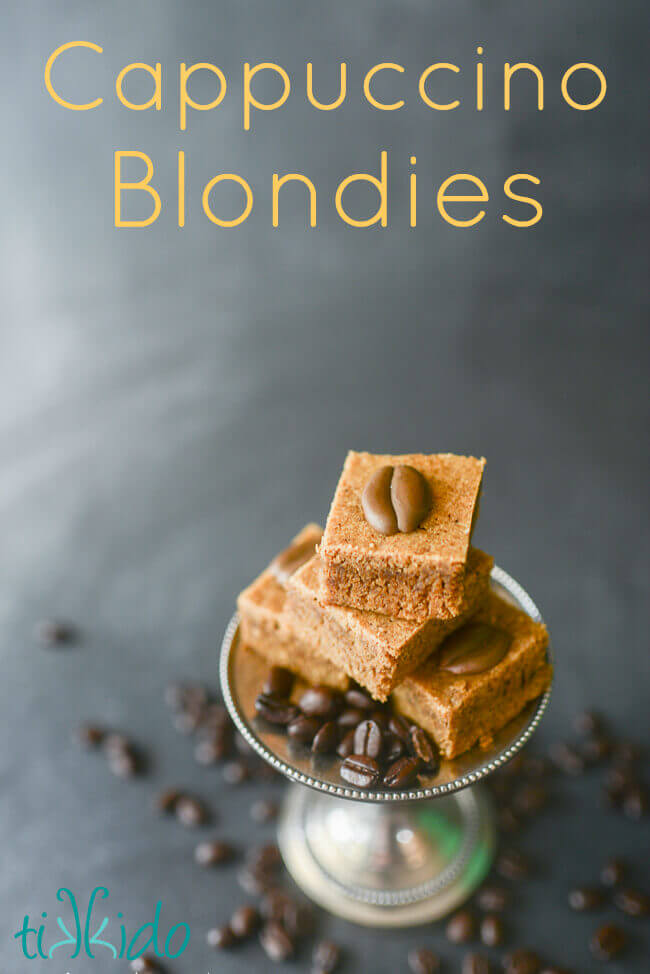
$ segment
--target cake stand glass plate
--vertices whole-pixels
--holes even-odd
[[[281,728],[275,728],[255,715],[255,700],[269,671],[269,664],[240,641],[236,614],[227,627],[221,650],[220,673],[223,696],[236,727],[253,749],[265,760],[292,781],[279,824],[279,845],[288,871],[308,895],[327,910],[355,922],[375,926],[405,926],[444,916],[468,898],[484,877],[492,861],[495,839],[494,816],[488,795],[476,784],[512,758],[527,742],[539,724],[550,698],[550,689],[521,712],[495,738],[489,749],[474,749],[451,761],[443,760],[438,774],[421,777],[418,786],[401,791],[361,790],[350,787],[339,777],[340,758],[313,757],[307,749],[293,745]],[[496,592],[541,622],[541,615],[532,600],[515,580],[495,565],[490,581]]]

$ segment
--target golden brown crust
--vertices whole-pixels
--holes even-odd
[[[545,627],[494,593],[490,594],[473,619],[506,630],[513,638],[504,659],[491,669],[474,675],[460,675],[438,669],[434,657],[403,681],[392,694],[397,709],[411,719],[416,721],[431,733],[443,754],[450,759],[480,742],[484,746],[492,739],[493,735],[521,711],[527,702],[538,696],[549,686],[552,678],[552,667],[547,658],[548,633]]]
[[[450,618],[459,614],[463,596],[465,569],[481,485],[485,460],[448,454],[376,455],[351,451],[347,456],[331,507],[319,552],[323,560],[321,599],[325,604],[345,605],[421,622],[431,617]],[[371,475],[383,465],[415,467],[425,478],[432,496],[431,510],[415,531],[384,536],[369,525],[364,516],[361,503],[363,488]]]
[[[397,684],[428,657],[449,633],[460,626],[476,609],[488,590],[492,558],[477,549],[471,549],[468,567],[468,580],[460,614],[452,620],[430,619],[420,624],[375,613],[334,606],[324,606],[319,603],[320,558],[314,558],[295,573],[288,585],[287,609],[294,631],[322,655],[368,689],[375,698],[384,701]]]
[[[321,683],[340,689],[347,689],[350,679],[296,635],[286,609],[286,585],[277,578],[272,563],[239,596],[237,602],[240,619],[240,629],[242,640],[262,655],[272,664],[286,667],[313,683]],[[290,543],[298,547],[312,540],[315,548],[322,534],[321,527],[310,523]]]

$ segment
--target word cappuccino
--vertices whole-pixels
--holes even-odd
[[[163,79],[162,63],[129,62],[115,76],[114,95],[129,111],[163,111],[163,87],[167,92],[170,73],[177,95],[179,132],[185,133],[196,113],[215,112],[229,97],[241,99],[241,127],[251,133],[258,113],[279,112],[297,89],[316,112],[335,112],[349,99],[347,62],[339,62],[338,84],[326,95],[317,89],[313,62],[306,62],[304,78],[292,77],[282,65],[270,61],[252,64],[245,62],[235,84],[217,64],[206,62],[179,65]],[[361,97],[371,111],[392,112],[404,110],[413,98],[435,113],[468,109],[483,112],[487,99],[482,46],[477,48],[477,58],[468,69],[446,61],[431,63],[413,78],[402,64],[384,61],[368,68],[355,97]],[[163,201],[155,183],[155,165],[149,154],[137,149],[117,149],[114,153],[114,224],[116,228],[145,228],[157,221],[163,209]],[[341,181],[334,192],[334,207],[342,222],[357,228],[389,226],[388,152],[381,149],[375,171],[353,173]],[[437,211],[444,221],[457,228],[474,227],[484,219],[490,195],[486,184],[474,173],[454,173],[442,180],[435,195]],[[253,210],[255,199],[252,185],[238,173],[216,174],[203,188],[200,205],[206,217],[219,228],[235,228],[245,223]],[[578,62],[567,67],[559,80],[560,95],[571,111],[594,111],[606,97],[607,83],[604,72],[592,62]],[[531,173],[514,173],[505,177],[501,191],[508,206],[515,204],[514,212],[500,212],[501,220],[515,228],[534,227],[543,217],[542,205],[530,188],[540,186],[541,180]],[[73,57],[85,48],[101,57],[104,48],[92,41],[72,41],[61,45],[48,56],[44,72],[45,87],[53,100],[66,110],[81,112],[100,110],[109,93],[101,90],[85,102],[72,92],[60,92],[55,83],[56,64],[63,57]],[[504,65],[499,95],[504,111],[510,111],[513,90],[519,78],[528,76],[527,92],[534,91],[534,110],[544,111],[546,82],[539,67],[527,61]],[[308,227],[316,228],[318,215],[318,189],[306,173],[273,173],[271,177],[271,208],[273,228],[280,225],[280,190],[291,182],[305,187]],[[345,190],[354,183],[368,183],[377,190],[378,209],[363,218],[354,217],[345,209]],[[459,97],[444,100],[436,92],[436,83],[442,75],[459,75],[465,70],[472,71],[472,101],[464,105]],[[241,213],[228,219],[214,211],[213,192],[220,183],[236,184],[241,192]],[[174,163],[177,189],[176,212],[178,226],[183,228],[186,220],[186,153],[179,148]],[[136,220],[123,217],[123,197],[128,193],[145,193],[152,199],[150,216]],[[410,155],[408,172],[409,226],[415,229],[418,219],[418,177],[415,156]],[[130,75],[146,75],[152,89],[148,99],[135,103],[125,92]],[[208,101],[196,101],[191,86],[199,74],[214,81],[214,97]],[[588,100],[582,100],[571,83],[577,73],[589,75],[594,82]],[[128,158],[144,165],[144,173],[137,182],[123,179],[123,162]],[[260,80],[265,88],[273,81],[277,97],[261,99]],[[460,216],[456,204],[472,204],[471,213],[465,208]],[[395,93],[388,97],[387,87]]]

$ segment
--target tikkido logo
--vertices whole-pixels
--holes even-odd
[[[55,956],[73,960],[81,956],[92,959],[108,950],[114,960],[120,959],[133,960],[146,953],[151,953],[161,959],[175,959],[184,952],[190,942],[190,926],[184,922],[177,923],[169,928],[162,947],[160,924],[162,904],[159,900],[155,905],[154,919],[142,925],[130,936],[122,912],[116,913],[118,929],[113,933],[106,933],[111,921],[105,914],[101,920],[92,915],[100,912],[96,907],[98,900],[107,900],[110,894],[107,888],[99,886],[91,892],[85,912],[82,917],[74,892],[64,887],[56,892],[56,899],[63,904],[67,904],[66,917],[56,916],[56,925],[64,937],[51,944],[53,937],[48,930],[50,924],[47,911],[40,914],[42,922],[32,923],[30,916],[25,914],[22,926],[14,935],[14,939],[19,941],[24,958],[30,960],[39,959],[48,960]],[[67,946],[70,953],[64,952]]]

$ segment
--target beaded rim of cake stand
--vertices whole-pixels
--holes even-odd
[[[241,711],[233,695],[229,679],[231,654],[239,624],[239,616],[236,611],[227,626],[222,642],[220,656],[220,679],[224,701],[238,731],[255,752],[279,772],[291,780],[335,797],[362,802],[404,802],[438,797],[454,793],[477,783],[511,760],[529,740],[537,728],[548,705],[551,693],[550,686],[539,699],[535,710],[526,726],[517,738],[490,760],[447,783],[414,789],[394,791],[361,790],[335,784],[301,771],[280,758],[261,741],[251,728],[246,717]],[[502,569],[495,565],[491,572],[491,578],[516,600],[523,610],[537,622],[543,621],[538,608],[523,587]],[[547,651],[550,660],[551,654],[550,647]]]

